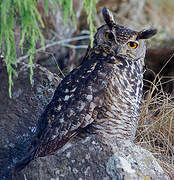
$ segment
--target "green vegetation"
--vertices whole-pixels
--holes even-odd
[[[93,44],[93,39],[94,33],[96,30],[95,25],[94,27],[93,21],[95,18],[95,12],[93,12],[97,9],[95,9],[97,1],[98,0],[85,0],[84,4],[84,8],[85,8],[87,15],[88,13],[87,21],[89,25],[90,32],[91,46],[92,48]]]
[[[11,93],[11,89],[13,85],[12,79],[13,75],[18,76],[14,68],[17,66],[16,48],[15,39],[15,32],[14,30],[16,26],[20,27],[20,41],[19,45],[22,53],[29,55],[28,62],[30,66],[30,81],[32,84],[32,80],[33,72],[32,67],[34,55],[36,52],[36,44],[40,39],[42,47],[44,44],[44,37],[42,34],[41,30],[44,26],[41,15],[36,7],[38,0],[26,0],[22,1],[16,0],[1,0],[0,5],[0,34],[1,32],[0,41],[0,52],[4,53],[7,70],[9,77],[9,96],[12,97]],[[73,11],[73,0],[52,0],[53,6],[54,8],[57,2],[61,5],[63,12],[63,18],[65,25],[68,18],[71,18],[75,26],[75,15]],[[91,33],[91,40],[92,40],[95,29],[93,22],[95,16],[93,12],[95,11],[96,4],[97,0],[84,0],[85,9],[88,15],[87,20],[89,24],[89,28]],[[49,4],[50,0],[45,0],[45,9],[48,14]],[[25,49],[23,48],[25,44]]]

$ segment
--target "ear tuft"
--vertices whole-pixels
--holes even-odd
[[[109,27],[111,30],[112,28],[115,23],[113,16],[113,15],[107,8],[103,7],[102,9],[102,13],[104,20]]]
[[[149,30],[145,30],[138,32],[137,40],[140,39],[146,39],[150,38],[156,34],[157,33],[157,29],[147,29]]]

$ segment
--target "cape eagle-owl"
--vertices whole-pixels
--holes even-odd
[[[57,88],[52,99],[41,116],[39,122],[37,136],[32,148],[28,155],[16,165],[15,170],[18,171],[25,167],[32,159],[45,156],[53,153],[64,145],[73,137],[79,134],[84,129],[90,127],[98,134],[109,139],[134,139],[136,129],[138,122],[142,95],[143,79],[143,71],[146,46],[144,40],[149,38],[156,34],[156,30],[154,29],[143,30],[139,32],[134,30],[129,29],[123,26],[116,24],[112,15],[108,9],[104,8],[103,7],[102,12],[105,24],[98,28],[94,38],[94,44],[93,49],[89,47],[83,60],[80,66],[69,73],[62,81]]]

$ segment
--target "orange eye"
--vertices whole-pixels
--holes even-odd
[[[114,39],[114,35],[110,32],[107,32],[105,35],[106,39],[113,40]]]
[[[128,41],[128,46],[134,49],[138,47],[138,43],[131,41],[129,43]]]

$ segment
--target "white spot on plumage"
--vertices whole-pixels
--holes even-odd
[[[85,102],[80,102],[79,107],[78,105],[78,110],[81,111],[83,110],[86,104]]]
[[[64,123],[64,119],[62,118],[60,118],[59,121],[60,123]]]
[[[70,91],[67,89],[66,88],[65,93],[68,93]]]
[[[89,92],[92,92],[93,91],[93,87],[92,86],[88,86],[87,88]]]
[[[70,96],[68,95],[66,95],[64,99],[66,102],[68,100]]]
[[[78,88],[76,86],[75,88],[70,91],[73,92]]]
[[[86,99],[89,101],[92,101],[93,97],[92,95],[87,95]]]
[[[67,152],[66,157],[69,158],[71,157],[71,152]]]
[[[52,136],[51,139],[52,140],[53,140],[59,135],[56,134]]]
[[[75,113],[71,108],[70,111],[69,116],[71,116],[75,114]]]
[[[92,102],[90,104],[90,109],[94,109],[96,106],[96,104]]]
[[[85,117],[85,120],[88,121],[91,117],[88,113]]]
[[[60,111],[62,107],[60,104],[59,106],[55,108],[55,110]]]

